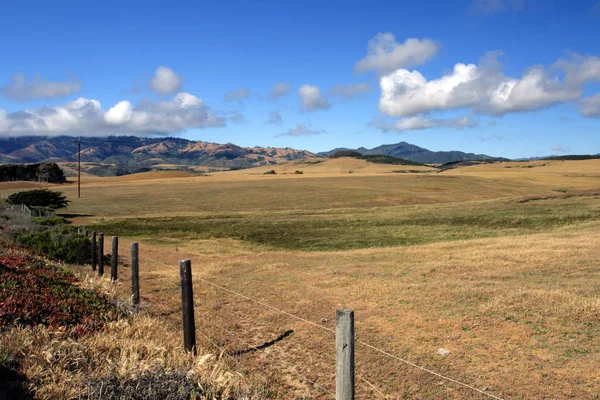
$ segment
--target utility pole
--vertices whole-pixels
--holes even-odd
[[[78,144],[78,198],[80,198],[80,193],[81,175],[81,167],[80,162],[81,164],[81,138],[80,138],[76,141]]]

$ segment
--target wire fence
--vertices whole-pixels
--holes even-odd
[[[262,300],[237,291],[201,276],[194,276],[193,280],[217,291],[256,305],[261,308],[296,321],[311,329],[315,332],[322,332],[333,335],[334,339],[337,331]],[[356,339],[355,343],[393,361],[398,362],[421,372],[449,382],[453,385],[469,390],[482,396],[499,400],[503,400],[501,397],[483,389],[478,388],[473,385],[438,372],[431,368],[425,367],[365,341]],[[207,332],[207,325],[205,321],[200,328],[195,327],[194,332],[198,334],[219,353],[219,357],[225,357],[233,362],[238,369],[242,368],[242,356],[244,352],[233,352],[229,350],[227,345],[220,344],[218,340]],[[258,349],[247,339],[248,333],[240,328],[243,332],[235,332],[222,325],[209,324],[213,332],[215,327],[234,340],[242,344],[248,349]],[[330,388],[331,384],[326,384],[299,371],[295,371],[296,376],[307,382],[322,395],[336,397],[335,391]],[[153,275],[143,277],[147,281],[156,280],[165,283],[169,290],[182,290],[181,282],[165,275]],[[365,385],[373,396],[386,399],[390,398],[378,386],[361,374],[357,374],[356,379]],[[179,275],[180,271],[178,267],[150,257],[145,256],[140,259],[142,264],[147,262]],[[272,364],[287,370],[293,369],[293,365],[266,352],[261,352],[261,357],[269,360]],[[175,308],[166,306],[165,304],[148,302],[154,307],[159,309],[165,314],[174,314],[182,310],[181,305]],[[203,319],[198,310],[193,313]],[[304,348],[302,350],[308,353],[308,349]]]

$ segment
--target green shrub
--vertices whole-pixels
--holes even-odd
[[[64,225],[70,223],[68,220],[63,217],[59,216],[54,216],[52,217],[38,217],[32,218],[33,221],[43,226],[49,226]]]
[[[16,238],[16,242],[23,245],[31,247],[44,253],[54,259],[69,263],[77,263],[82,264],[91,261],[91,242],[87,237],[79,235],[76,229],[63,225],[57,225],[44,231],[32,233],[25,233],[17,234]]]

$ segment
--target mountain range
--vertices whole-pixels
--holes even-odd
[[[224,169],[243,168],[275,164],[295,159],[316,157],[316,155],[308,151],[285,148],[261,147],[241,147],[231,143],[221,144],[177,138],[152,138],[128,136],[114,136],[105,138],[83,138],[81,142],[81,161],[85,163],[99,163],[120,167],[119,171],[134,172],[138,170],[156,169],[175,166],[204,166]],[[0,138],[0,163],[73,162],[77,161],[78,143],[77,138],[66,136],[56,137],[28,137]]]
[[[459,151],[431,151],[421,147],[404,142],[379,146],[371,149],[364,148],[354,149],[339,148],[317,154],[307,151],[290,148],[260,147],[243,147],[230,143],[222,144],[168,137],[158,138],[127,136],[82,138],[81,143],[81,160],[85,165],[84,170],[95,175],[118,175],[147,170],[166,169],[182,169],[197,170],[198,166],[222,169],[237,169],[268,165],[299,159],[329,156],[341,150],[352,150],[367,156],[372,155],[380,155],[396,157],[421,163],[438,164],[466,160],[499,160],[483,154],[466,153]],[[26,136],[0,138],[0,163],[7,164],[50,162],[61,163],[72,172],[73,163],[77,161],[78,139],[69,136],[45,137]]]
[[[362,147],[357,149],[339,148],[317,154],[324,156],[331,156],[337,152],[346,150],[355,151],[364,155],[382,155],[395,157],[426,164],[445,164],[451,162],[470,160],[480,160],[493,161],[508,160],[508,159],[492,157],[484,154],[467,153],[459,151],[433,151],[405,142],[383,145],[370,149]]]

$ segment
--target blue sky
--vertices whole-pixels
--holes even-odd
[[[461,150],[498,156],[521,157],[573,153],[600,153],[600,2],[547,0],[369,1],[305,0],[301,1],[111,2],[12,2],[3,6],[0,33],[3,56],[0,65],[0,135],[106,135],[110,134],[167,135],[224,143],[300,148],[318,152],[338,147],[374,147],[381,144],[405,141],[435,150]]]

